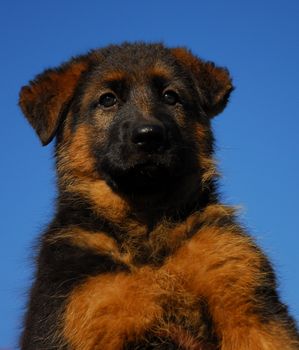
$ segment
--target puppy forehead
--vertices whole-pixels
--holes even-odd
[[[159,61],[171,61],[173,57],[170,50],[161,45],[139,44],[141,45],[127,44],[129,45],[115,46],[110,47],[98,51],[98,56],[100,59],[102,66],[111,66],[115,68],[134,70],[137,68],[152,66]]]
[[[92,68],[91,74],[87,77],[93,84],[104,83],[111,81],[128,81],[132,83],[137,82],[139,83],[149,78],[157,76],[169,80],[173,79],[178,68],[174,57],[171,53],[170,50],[160,45],[125,45],[123,46],[114,46],[105,50],[99,50],[96,55],[98,58]]]
[[[152,66],[143,67],[137,66],[133,70],[127,69],[122,69],[114,70],[110,69],[99,74],[97,78],[98,78],[100,82],[107,85],[111,82],[117,81],[127,83],[130,85],[145,83],[146,84],[156,79],[162,82],[169,82],[175,79],[175,73],[171,66],[161,65],[161,61]]]
[[[89,78],[92,84],[107,86],[111,83],[118,82],[123,82],[132,85],[135,83],[139,83],[143,82],[145,83],[156,78],[160,79],[162,81],[171,81],[175,79],[176,73],[174,67],[165,63],[165,62],[159,60],[146,64],[141,64],[137,62],[124,62],[123,66],[117,65],[105,65],[100,63],[94,70]]]

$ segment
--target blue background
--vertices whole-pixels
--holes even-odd
[[[7,0],[1,2],[0,24],[1,28],[1,62],[0,67],[1,111],[0,146],[1,161],[0,184],[1,225],[0,248],[0,350],[16,347],[27,288],[30,284],[32,245],[39,232],[51,217],[55,195],[55,180],[52,154],[53,146],[41,147],[39,141],[17,107],[18,89],[47,67],[57,65],[71,56],[84,52],[88,49],[128,40],[163,41],[170,46],[183,45],[190,47],[194,53],[228,67],[231,71],[236,89],[225,112],[214,120],[214,127],[217,139],[217,156],[223,176],[221,188],[224,200],[230,203],[243,205],[242,220],[271,258],[277,271],[282,299],[289,304],[292,314],[299,320],[298,233],[299,125],[298,121],[299,43],[299,0],[201,1],[151,0],[77,1],[57,0],[37,1]]]

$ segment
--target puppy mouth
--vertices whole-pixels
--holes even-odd
[[[123,194],[136,196],[138,194],[150,196],[175,191],[180,185],[181,180],[189,174],[198,170],[197,160],[193,155],[193,146],[190,141],[183,138],[179,131],[172,127],[171,132],[160,128],[154,125],[147,126],[142,125],[142,127],[138,127],[130,138],[124,142],[119,140],[115,137],[111,137],[109,142],[101,150],[98,154],[98,158],[99,171],[101,175],[112,189]]]
[[[132,164],[128,164],[124,167],[120,167],[112,163],[108,160],[103,161],[101,165],[101,171],[106,181],[113,189],[126,194],[151,194],[162,191],[164,192],[170,189],[182,177],[181,164],[178,160],[176,162],[172,161],[165,162],[161,161],[155,157],[146,157],[146,158]]]

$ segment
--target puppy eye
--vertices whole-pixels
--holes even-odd
[[[163,97],[164,104],[165,103],[171,105],[175,105],[178,101],[179,103],[179,97],[177,93],[171,90],[168,90],[164,92],[162,97]]]
[[[108,108],[113,106],[117,103],[117,99],[115,95],[112,93],[106,93],[102,95],[99,100],[99,105],[105,107],[103,108]]]

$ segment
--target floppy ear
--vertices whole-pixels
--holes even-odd
[[[20,93],[19,104],[24,114],[38,135],[43,145],[47,145],[54,137],[60,122],[66,111],[68,103],[72,97],[81,75],[88,67],[88,62],[86,58],[82,57],[71,61],[55,69],[49,69],[38,76],[26,86],[22,87]]]
[[[172,53],[176,59],[193,74],[198,84],[200,90],[204,98],[204,104],[203,109],[210,118],[220,113],[225,107],[228,101],[230,93],[233,89],[232,81],[226,68],[218,67],[212,62],[205,62],[195,56],[189,51],[183,48],[173,48]]]

